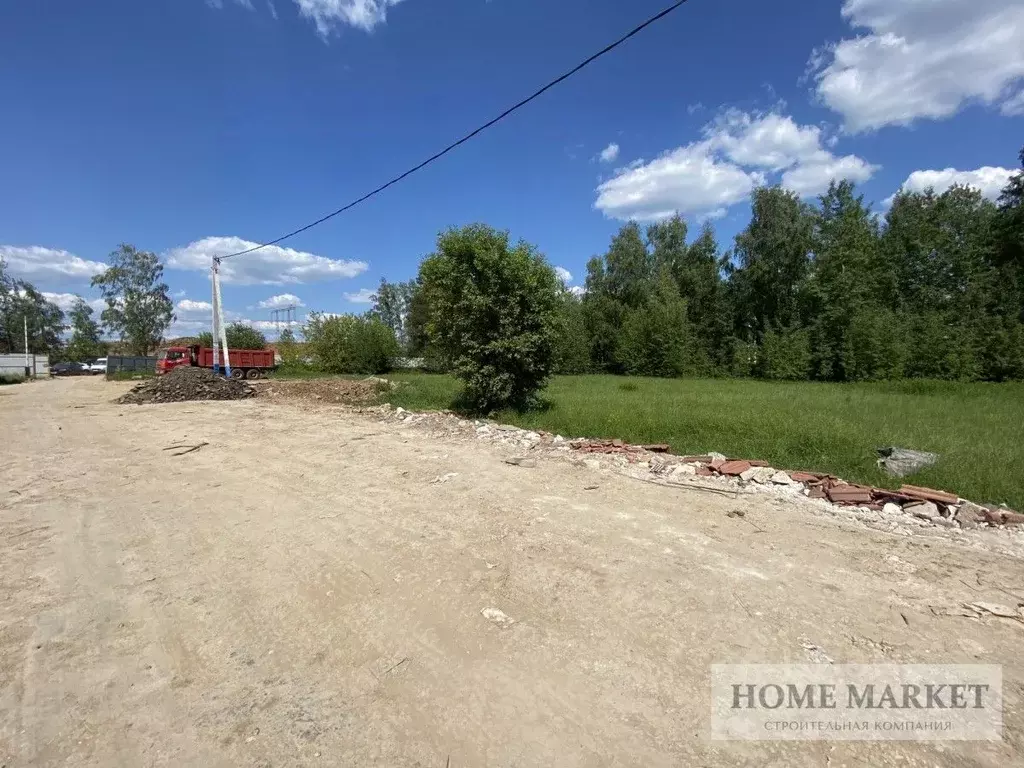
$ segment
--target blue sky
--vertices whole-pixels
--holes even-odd
[[[432,153],[665,6],[665,0],[246,0],[43,0],[0,5],[0,169],[0,253],[11,269],[67,305],[74,293],[95,299],[87,281],[120,241],[162,254],[179,312],[175,333],[192,333],[209,323],[209,257],[241,244],[270,239],[340,206]],[[468,145],[375,199],[282,245],[228,262],[223,297],[231,316],[263,324],[271,318],[267,306],[299,299],[305,311],[362,311],[378,279],[407,280],[445,227],[482,220],[532,242],[579,285],[588,257],[601,252],[624,219],[651,221],[680,210],[692,224],[711,219],[724,248],[748,219],[748,193],[757,184],[782,182],[811,197],[834,176],[852,177],[878,209],[902,185],[914,188],[969,182],[993,197],[1014,168],[1024,135],[1024,6],[1017,0],[730,0],[693,0],[668,18]]]

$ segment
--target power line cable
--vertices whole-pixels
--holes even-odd
[[[248,249],[214,258],[219,261],[248,254],[279,243],[319,225],[340,214],[349,210],[373,197],[436,161],[533,101],[548,91],[615,49],[650,26],[662,19],[688,2],[690,0],[679,0],[650,18],[598,52],[506,110],[496,117],[472,131],[422,162],[352,202],[308,224],[268,242],[260,244]]]

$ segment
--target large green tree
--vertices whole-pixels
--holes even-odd
[[[101,331],[99,325],[93,318],[94,310],[80,296],[76,298],[68,315],[70,322],[71,336],[65,350],[65,356],[71,361],[87,361],[101,356],[105,350],[101,340]]]
[[[463,397],[467,407],[482,413],[508,407],[525,408],[532,404],[555,366],[554,339],[558,326],[560,283],[554,271],[534,247],[523,241],[510,245],[509,234],[481,224],[446,231],[439,236],[435,252],[421,263],[419,281],[429,308],[428,333],[431,345],[448,361],[455,375],[463,381]]]
[[[380,285],[373,298],[374,306],[370,312],[391,328],[400,344],[403,348],[408,347],[410,338],[409,317],[417,286],[415,281],[391,283],[382,278]]]
[[[810,266],[810,256],[813,245],[814,213],[796,194],[780,187],[761,187],[752,194],[752,220],[737,237],[731,281],[735,298],[735,318],[738,336],[748,341],[759,341],[768,330],[801,326],[806,310],[806,280]]]
[[[50,301],[30,283],[10,276],[2,259],[0,259],[0,353],[23,353],[25,349],[25,324],[27,320],[28,338],[28,352],[40,354],[56,353],[61,349],[64,326],[63,312],[57,305]]]
[[[123,244],[109,256],[110,265],[104,272],[92,278],[92,285],[99,288],[108,306],[101,315],[104,325],[128,344],[135,355],[147,355],[159,345],[164,333],[174,320],[173,306],[167,285],[163,281],[163,265],[154,253],[137,250],[133,245]]]

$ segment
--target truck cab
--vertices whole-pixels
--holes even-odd
[[[188,366],[195,365],[195,347],[174,346],[168,348],[162,352],[156,364],[156,374],[161,375],[167,373],[174,368],[181,366]]]

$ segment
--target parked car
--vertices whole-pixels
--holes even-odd
[[[107,371],[107,365],[108,359],[106,357],[98,359],[89,365],[89,372],[93,374],[105,374]]]
[[[64,362],[51,365],[49,371],[51,376],[64,376],[87,375],[91,373],[91,365],[77,362]]]

